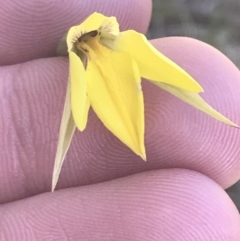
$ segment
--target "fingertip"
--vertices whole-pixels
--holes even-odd
[[[236,208],[221,187],[205,176],[192,171],[180,169],[168,169],[163,170],[147,172],[94,185],[63,190],[53,193],[47,193],[6,205],[0,209],[0,213],[4,219],[1,226],[2,234],[6,241],[21,237],[21,240],[29,240],[33,237],[42,239],[46,237],[57,237],[59,241],[65,238],[75,240],[79,239],[93,241],[100,237],[106,240],[129,240],[133,241],[144,240],[182,240],[186,241],[197,240],[215,240],[238,241],[240,237],[239,227],[240,223],[239,214]],[[27,233],[24,227],[29,227]]]
[[[99,12],[109,16],[113,15],[117,17],[120,24],[121,30],[132,29],[145,33],[146,32],[150,21],[152,4],[151,0],[124,0],[120,1],[116,0],[86,1],[73,0],[60,2],[56,0],[50,2],[46,0],[41,1],[35,0],[31,1],[25,0],[19,4],[18,1],[10,1],[2,2],[0,12],[0,56],[6,56],[0,59],[0,65],[7,65],[19,63],[39,58],[51,57],[56,56],[57,47],[59,42],[62,37],[70,27],[83,21],[89,15],[94,12]]]
[[[157,147],[161,154],[160,158],[164,167],[180,167],[189,168],[203,173],[216,181],[225,188],[229,187],[240,178],[239,171],[240,169],[239,156],[240,134],[239,129],[221,123],[202,112],[197,110],[171,95],[162,90],[158,90],[146,83],[144,87],[146,104],[146,124],[147,128],[146,133],[146,143],[152,143],[148,148],[148,152],[153,153]],[[223,54],[213,47],[198,40],[184,37],[169,37],[165,38],[157,39],[151,41],[156,48],[188,72],[205,90],[201,95],[207,103],[236,124],[240,125],[240,73],[237,67]],[[158,152],[155,152],[156,160],[159,160]],[[158,135],[156,130],[161,130]],[[162,112],[158,116],[157,112]]]

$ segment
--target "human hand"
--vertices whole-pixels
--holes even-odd
[[[123,29],[132,28],[142,32],[146,31],[150,17],[150,0],[113,1],[81,1],[75,0],[65,1],[2,1],[0,19],[0,56],[5,56],[0,59],[0,98],[2,113],[0,117],[0,128],[2,136],[0,142],[0,239],[5,241],[22,240],[87,240],[92,241],[133,240],[162,240],[207,241],[213,240],[236,241],[240,239],[240,220],[237,210],[223,189],[228,187],[239,179],[240,162],[240,131],[220,123],[187,105],[169,94],[150,84],[143,82],[146,113],[146,143],[148,163],[144,162],[106,130],[93,112],[90,113],[89,122],[85,131],[76,133],[61,173],[58,188],[54,193],[50,192],[53,165],[68,76],[68,59],[61,57],[53,57],[58,42],[69,27],[80,22],[93,11],[98,11],[108,15],[116,15]],[[203,96],[211,105],[236,123],[240,124],[240,74],[238,69],[226,58],[216,50],[196,40],[172,37],[151,41],[157,48],[189,72],[205,89]]]

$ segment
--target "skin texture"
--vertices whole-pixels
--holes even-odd
[[[55,55],[56,49],[61,37],[66,33],[71,26],[79,24],[90,14],[94,12],[100,12],[106,16],[113,15],[119,19],[121,30],[134,29],[140,32],[146,32],[148,27],[151,15],[151,9],[152,5],[151,0],[143,0],[119,1],[115,0],[111,1],[107,0],[86,1],[73,0],[60,2],[57,0],[51,0],[50,2],[46,0],[24,0],[20,2],[16,0],[6,1],[1,0],[0,18],[0,22],[5,24],[1,24],[0,29],[0,55],[5,57],[0,59],[0,65],[6,65],[13,64],[39,58],[51,57]]]
[[[7,217],[3,223],[2,229],[6,239],[11,240],[17,235],[23,240],[79,240],[79,236],[83,240],[93,241],[100,240],[108,241],[117,240],[147,240],[176,240],[180,241],[191,240],[226,240],[237,241],[239,236],[239,216],[230,199],[215,182],[205,176],[192,171],[177,169],[162,170],[145,172],[108,182],[78,188],[66,189],[53,195],[47,193],[28,199],[4,205],[0,211],[2,215]]]
[[[63,167],[58,186],[58,191],[50,194],[51,177],[68,75],[68,59],[63,57],[54,57],[57,43],[68,27],[80,22],[93,11],[97,11],[118,17],[122,29],[132,28],[144,33],[149,23],[151,7],[151,2],[147,0],[104,1],[98,2],[72,0],[61,4],[53,1],[49,5],[44,1],[26,1],[22,3],[2,1],[0,19],[0,38],[0,56],[4,56],[0,61],[0,101],[2,113],[0,117],[0,204],[0,240],[8,241],[19,240],[138,240],[231,241],[240,240],[240,219],[236,208],[224,190],[240,178],[240,131],[218,122],[149,83],[143,81],[146,111],[146,144],[148,161],[146,164],[106,130],[93,112],[90,112],[89,122],[85,131],[76,133]],[[203,86],[205,92],[202,96],[214,107],[240,126],[240,72],[224,55],[215,49],[199,41],[187,38],[171,37],[151,41],[158,49],[185,69]]]

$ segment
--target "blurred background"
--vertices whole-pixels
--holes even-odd
[[[167,36],[186,36],[195,38],[211,44],[222,52],[227,56],[240,68],[240,0],[170,0],[166,1],[162,0],[153,0],[153,14],[148,34],[147,35],[149,39]]]
[[[240,68],[240,0],[170,0],[166,1],[162,0],[153,0],[153,11],[152,18],[147,36],[150,39],[169,36],[186,36],[198,39],[210,44],[218,49],[234,62],[237,67]],[[227,190],[228,193],[240,211],[240,181]]]

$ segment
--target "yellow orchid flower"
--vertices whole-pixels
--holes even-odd
[[[52,190],[54,190],[57,183],[62,165],[76,127],[81,131],[85,129],[87,122],[90,105],[104,125],[120,140],[144,160],[146,160],[146,154],[144,142],[144,106],[143,95],[141,87],[141,77],[146,78],[154,84],[176,96],[191,105],[201,110],[220,121],[233,126],[237,126],[208,105],[198,94],[203,91],[202,87],[187,73],[172,61],[156,50],[145,37],[145,36],[135,31],[131,30],[120,32],[118,23],[115,17],[107,17],[99,13],[93,13],[80,25],[71,27],[63,40],[66,44],[69,57],[70,72],[65,104],[63,114],[57,151],[53,173]]]

